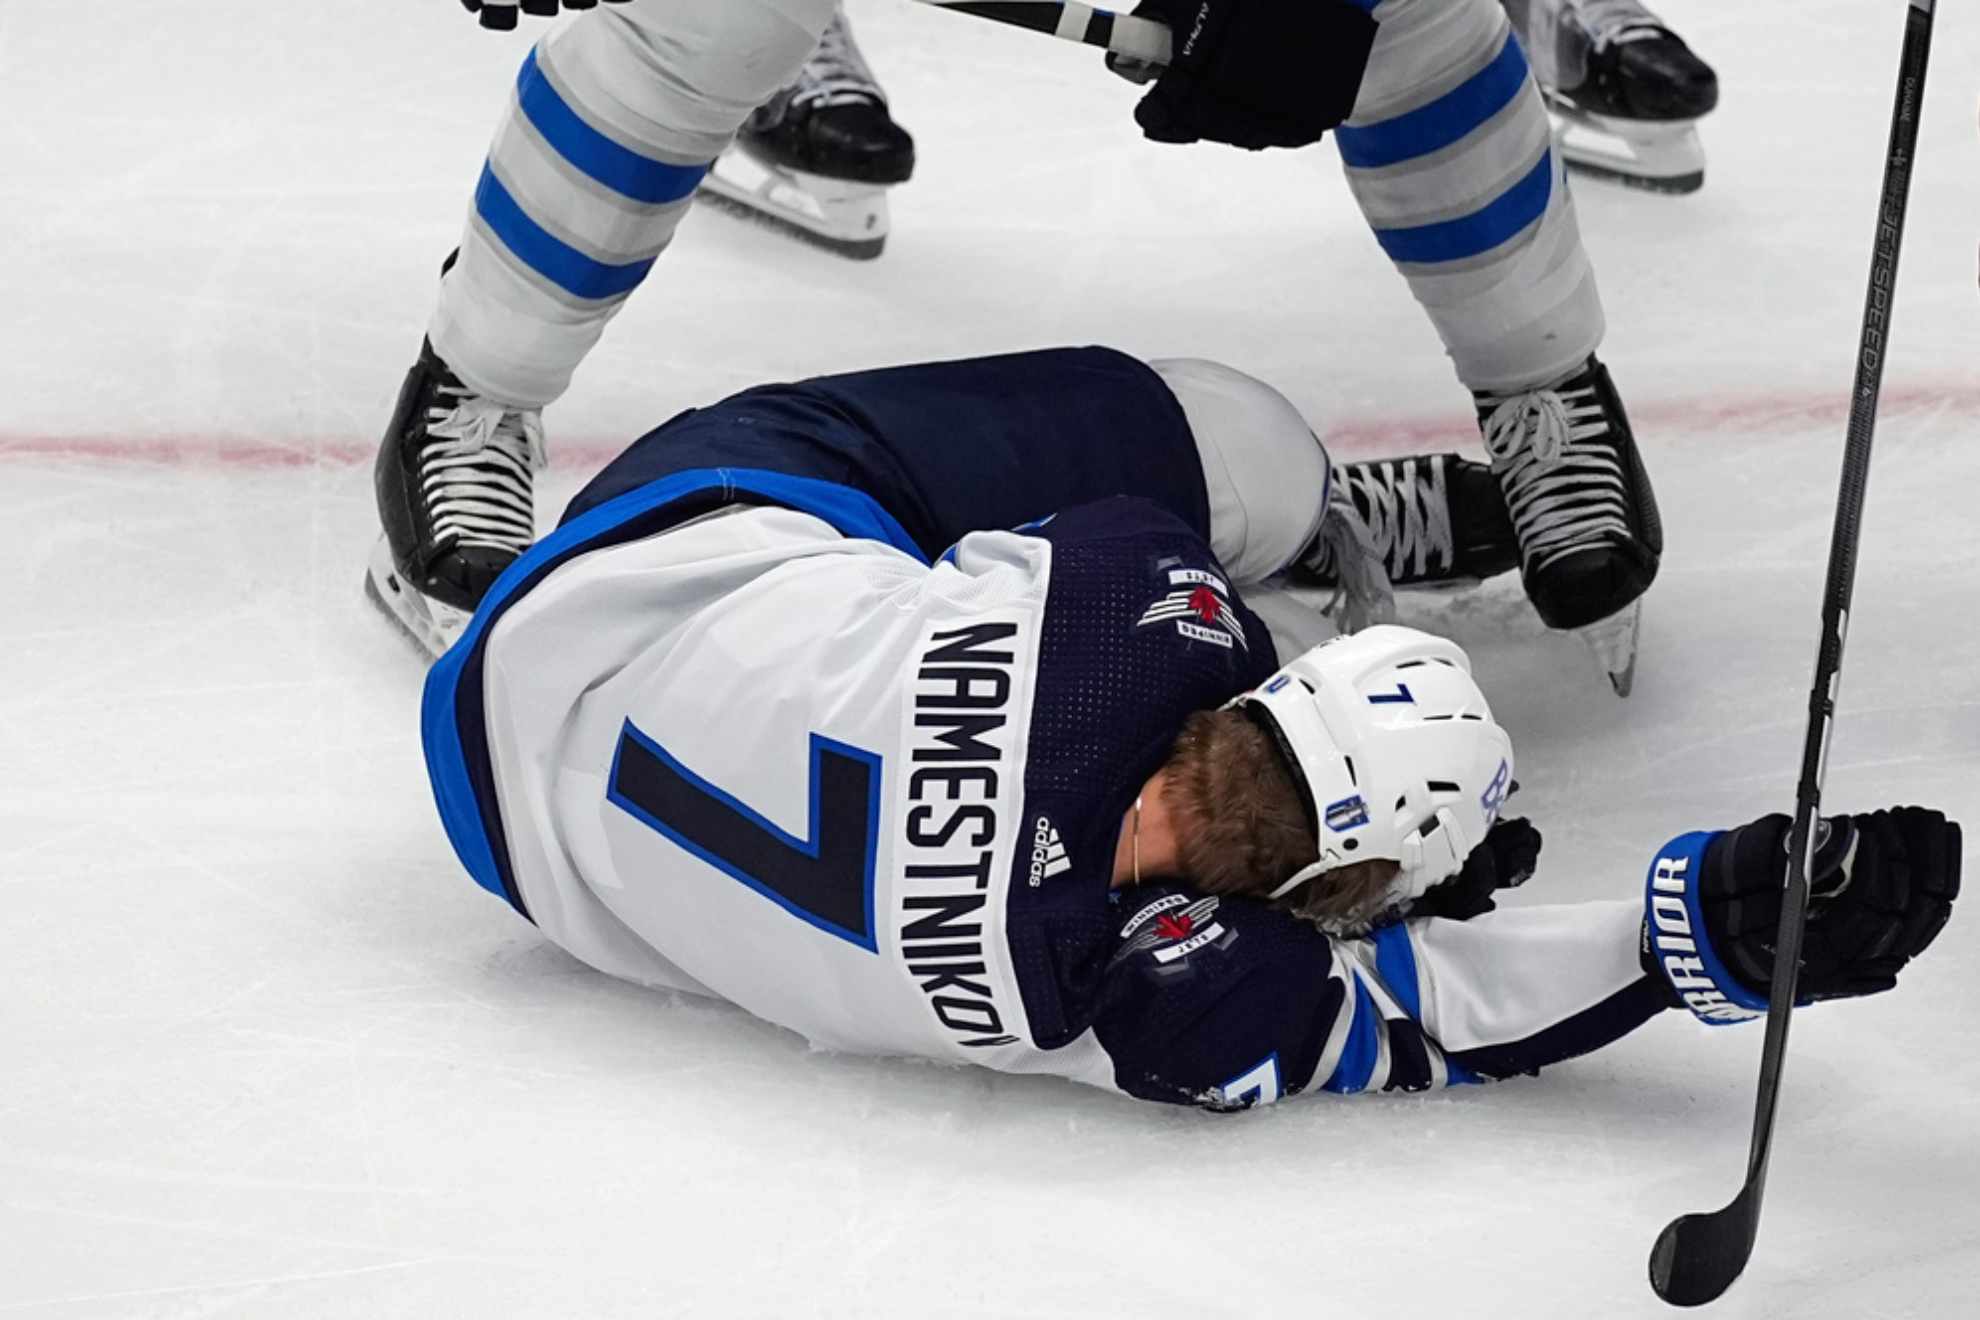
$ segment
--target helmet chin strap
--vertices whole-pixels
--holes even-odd
[[[1297,871],[1268,894],[1268,900],[1276,900],[1285,896],[1309,880],[1335,868],[1322,861],[1317,860]]]
[[[1400,872],[1390,891],[1390,905],[1415,899],[1437,884],[1457,874],[1462,868],[1471,848],[1455,815],[1447,806],[1435,812],[1436,829],[1428,832],[1418,829],[1404,839],[1398,864]],[[1317,860],[1295,872],[1267,895],[1268,900],[1279,900],[1303,884],[1345,864]]]

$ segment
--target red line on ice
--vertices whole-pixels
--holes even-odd
[[[140,436],[105,434],[0,434],[0,462],[91,460],[241,471],[275,471],[315,467],[355,467],[373,462],[377,441],[337,437],[260,437],[217,433]],[[1636,431],[1656,449],[1660,435],[1714,433],[1739,426],[1758,433],[1811,424],[1843,424],[1848,408],[1847,394],[1803,392],[1643,402],[1630,408]],[[1323,438],[1343,454],[1363,456],[1477,447],[1477,433],[1469,418],[1454,409],[1443,414],[1341,423],[1328,428]],[[1980,383],[1894,385],[1882,393],[1880,416],[1888,420],[1938,409],[1959,415],[1980,414]],[[552,448],[560,466],[577,469],[601,467],[635,437],[620,439],[553,437]]]
[[[1843,424],[1850,408],[1848,391],[1829,393],[1778,393],[1644,402],[1628,406],[1636,435],[1655,450],[1660,433],[1692,435],[1742,427],[1758,432],[1777,431],[1796,425]],[[1323,439],[1347,454],[1412,453],[1456,446],[1477,447],[1477,432],[1467,417],[1436,416],[1339,424],[1329,429]],[[1879,421],[1939,409],[1958,414],[1980,413],[1980,383],[1962,383],[1893,385],[1881,391]]]

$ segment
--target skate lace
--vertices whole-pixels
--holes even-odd
[[[886,105],[886,99],[855,41],[843,8],[838,8],[822,35],[819,44],[800,72],[791,96],[791,104],[825,106],[862,102]]]
[[[1383,551],[1348,490],[1353,478],[1339,464],[1332,468],[1331,493],[1309,569],[1334,581],[1334,591],[1321,608],[1343,632],[1352,633],[1374,624],[1395,622],[1394,589],[1383,563]]]
[[[534,540],[533,473],[547,465],[547,455],[539,410],[509,408],[458,385],[442,383],[436,389],[437,400],[427,413],[428,443],[421,449],[419,469],[422,496],[431,516],[435,543],[497,548],[520,554]]]
[[[1637,0],[1573,0],[1573,11],[1597,52],[1613,45],[1649,39],[1666,34],[1668,30],[1658,17]]]
[[[1350,511],[1365,524],[1369,542],[1382,557],[1390,579],[1421,578],[1455,563],[1455,550],[1442,456],[1434,456],[1426,463],[1405,462],[1355,464],[1339,474],[1351,497],[1342,512]]]
[[[1591,376],[1585,384],[1550,387],[1503,396],[1481,395],[1481,407],[1490,404],[1482,429],[1485,446],[1502,486],[1527,570],[1536,569],[1564,554],[1613,538],[1629,538],[1627,491],[1617,442],[1611,436],[1609,422]]]

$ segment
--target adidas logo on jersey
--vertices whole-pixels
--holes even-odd
[[[1031,887],[1039,887],[1044,879],[1056,876],[1070,869],[1071,863],[1058,831],[1045,816],[1039,816],[1035,822],[1033,846],[1029,870],[1029,883]]]

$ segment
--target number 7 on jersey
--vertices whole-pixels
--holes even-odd
[[[609,780],[608,800],[705,863],[745,885],[807,923],[870,952],[878,952],[874,912],[882,760],[878,755],[813,733],[809,735],[809,813],[807,838],[790,835],[736,797],[696,774],[653,739],[627,721],[622,730]]]

